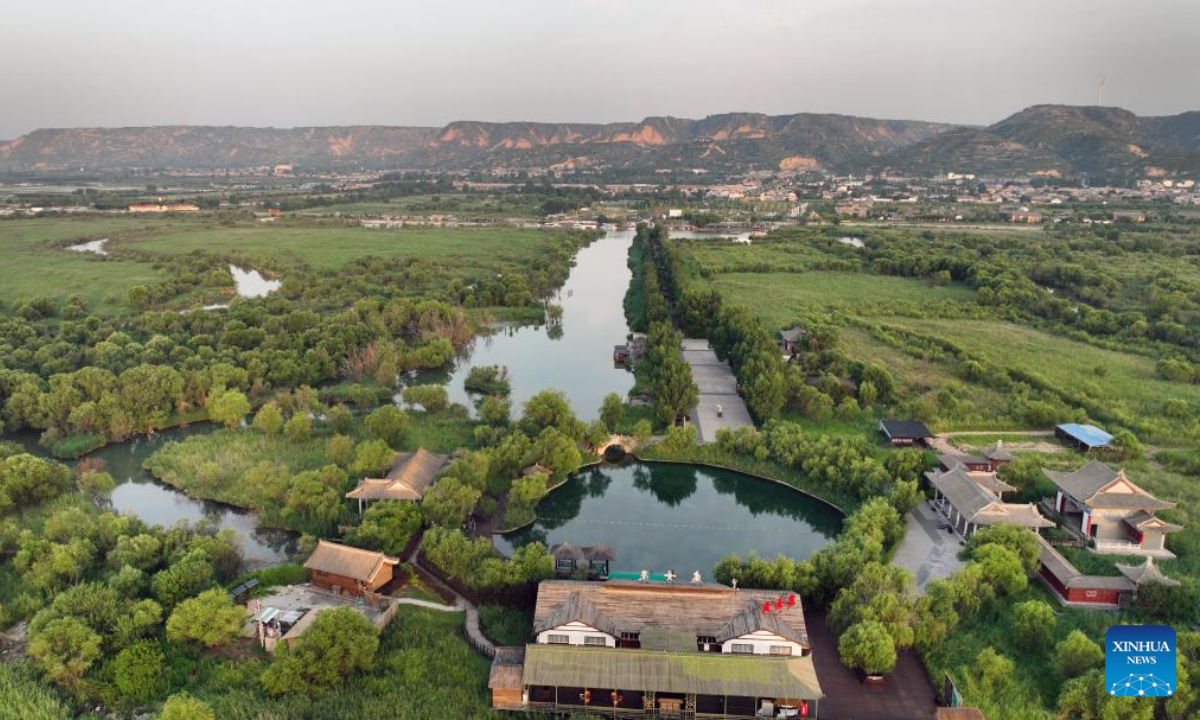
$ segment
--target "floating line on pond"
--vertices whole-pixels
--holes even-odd
[[[636,521],[603,520],[547,517],[538,515],[538,520],[569,522],[661,529],[674,529],[740,532],[794,534],[796,529],[775,529],[688,524],[680,523],[659,523]]]

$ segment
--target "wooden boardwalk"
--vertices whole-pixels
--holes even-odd
[[[464,636],[475,649],[490,659],[494,658],[496,654],[496,647],[481,630],[478,610],[476,606],[448,585],[419,564],[419,545],[408,558],[408,563],[425,571],[421,574],[423,580],[437,585],[442,592],[455,598],[454,610],[465,611]],[[432,606],[434,603],[424,603],[423,606]],[[445,609],[444,605],[435,609]],[[419,601],[408,604],[419,604]]]

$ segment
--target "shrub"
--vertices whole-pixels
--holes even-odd
[[[170,697],[164,705],[158,720],[215,720],[215,715],[210,707],[205,703],[185,693],[180,693]]]
[[[1057,623],[1057,619],[1052,608],[1045,601],[1035,600],[1030,600],[1017,604],[1014,609],[1013,622],[1018,641],[1025,646],[1031,648],[1042,646],[1046,643]]]
[[[408,416],[398,408],[393,405],[384,405],[371,412],[364,421],[364,425],[368,432],[376,438],[383,441],[393,448],[397,448],[401,446],[408,432],[409,422]]]
[[[1100,646],[1091,640],[1081,630],[1073,630],[1065,639],[1056,645],[1053,654],[1053,665],[1064,678],[1073,678],[1101,665],[1104,661],[1104,653]]]
[[[306,632],[299,639],[293,652],[283,647],[279,649],[273,662],[262,674],[261,681],[265,689],[273,695],[297,694],[312,697],[319,695],[342,685],[349,676],[370,671],[379,645],[379,631],[362,614],[351,608],[334,608],[321,611]]]
[[[114,682],[123,697],[129,700],[139,702],[149,700],[157,695],[162,681],[164,665],[164,656],[156,643],[149,641],[140,641],[119,652],[113,662]]]

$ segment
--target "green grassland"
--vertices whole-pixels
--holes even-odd
[[[281,265],[302,264],[321,269],[337,269],[366,256],[420,260],[436,265],[502,271],[516,269],[562,238],[557,232],[514,228],[451,229],[439,228],[408,228],[397,230],[370,230],[358,227],[290,227],[262,224],[254,227],[207,227],[140,239],[127,245],[133,249],[166,254],[184,254],[196,251],[223,254],[241,254]]]
[[[3,259],[3,271],[0,275],[0,298],[4,299],[6,312],[17,302],[43,297],[61,302],[75,293],[85,297],[93,309],[101,314],[111,314],[121,309],[128,287],[165,280],[164,274],[150,264],[66,250],[67,245],[108,237],[114,242],[123,237],[164,230],[171,226],[151,219],[81,218],[7,221],[0,222],[0,255]]]
[[[852,307],[857,312],[868,311],[871,305],[885,305],[891,308],[906,305],[916,308],[938,302],[971,302],[974,292],[962,285],[932,286],[918,279],[844,272],[817,271],[798,273],[741,273],[719,274],[712,283],[722,293],[727,302],[751,308],[771,328],[781,328],[787,326],[806,310],[824,310],[841,307]]]
[[[540,217],[538,197],[519,194],[454,194],[450,195],[419,195],[398,197],[385,201],[363,202],[350,202],[311,208],[301,212],[305,214],[319,215],[332,213],[359,214],[451,214],[461,217],[480,215],[495,217]]]
[[[885,323],[941,339],[954,341],[991,363],[1014,368],[1040,376],[1059,387],[1083,391],[1112,405],[1139,415],[1151,416],[1160,415],[1167,400],[1178,398],[1188,401],[1193,407],[1200,405],[1200,386],[1167,381],[1158,376],[1154,361],[1145,357],[1101,348],[1013,323],[989,320],[892,318]],[[1103,374],[1097,374],[1097,368],[1103,368]]]

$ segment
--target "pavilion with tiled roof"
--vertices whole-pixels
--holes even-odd
[[[1152,555],[1172,559],[1175,555],[1165,548],[1166,534],[1179,531],[1182,527],[1157,517],[1157,511],[1171,509],[1175,504],[1157,498],[1131,481],[1122,469],[1114,470],[1100,461],[1093,460],[1073,472],[1042,471],[1057,487],[1053,508],[1066,520],[1068,527],[1093,542],[1097,552]]]
[[[957,531],[968,537],[980,527],[1007,523],[1033,530],[1046,527],[1052,527],[1054,523],[1043,517],[1034,504],[1005,503],[1000,498],[1000,492],[1013,488],[988,474],[968,473],[959,465],[948,471],[926,473],[935,493],[933,503],[953,525]],[[995,491],[984,485],[984,481],[994,483]]]
[[[386,477],[378,479],[367,478],[361,481],[358,486],[346,494],[346,498],[358,500],[360,515],[370,502],[382,500],[420,501],[428,489],[434,482],[438,473],[445,467],[449,460],[448,456],[430,453],[422,447],[411,453],[398,453]]]

